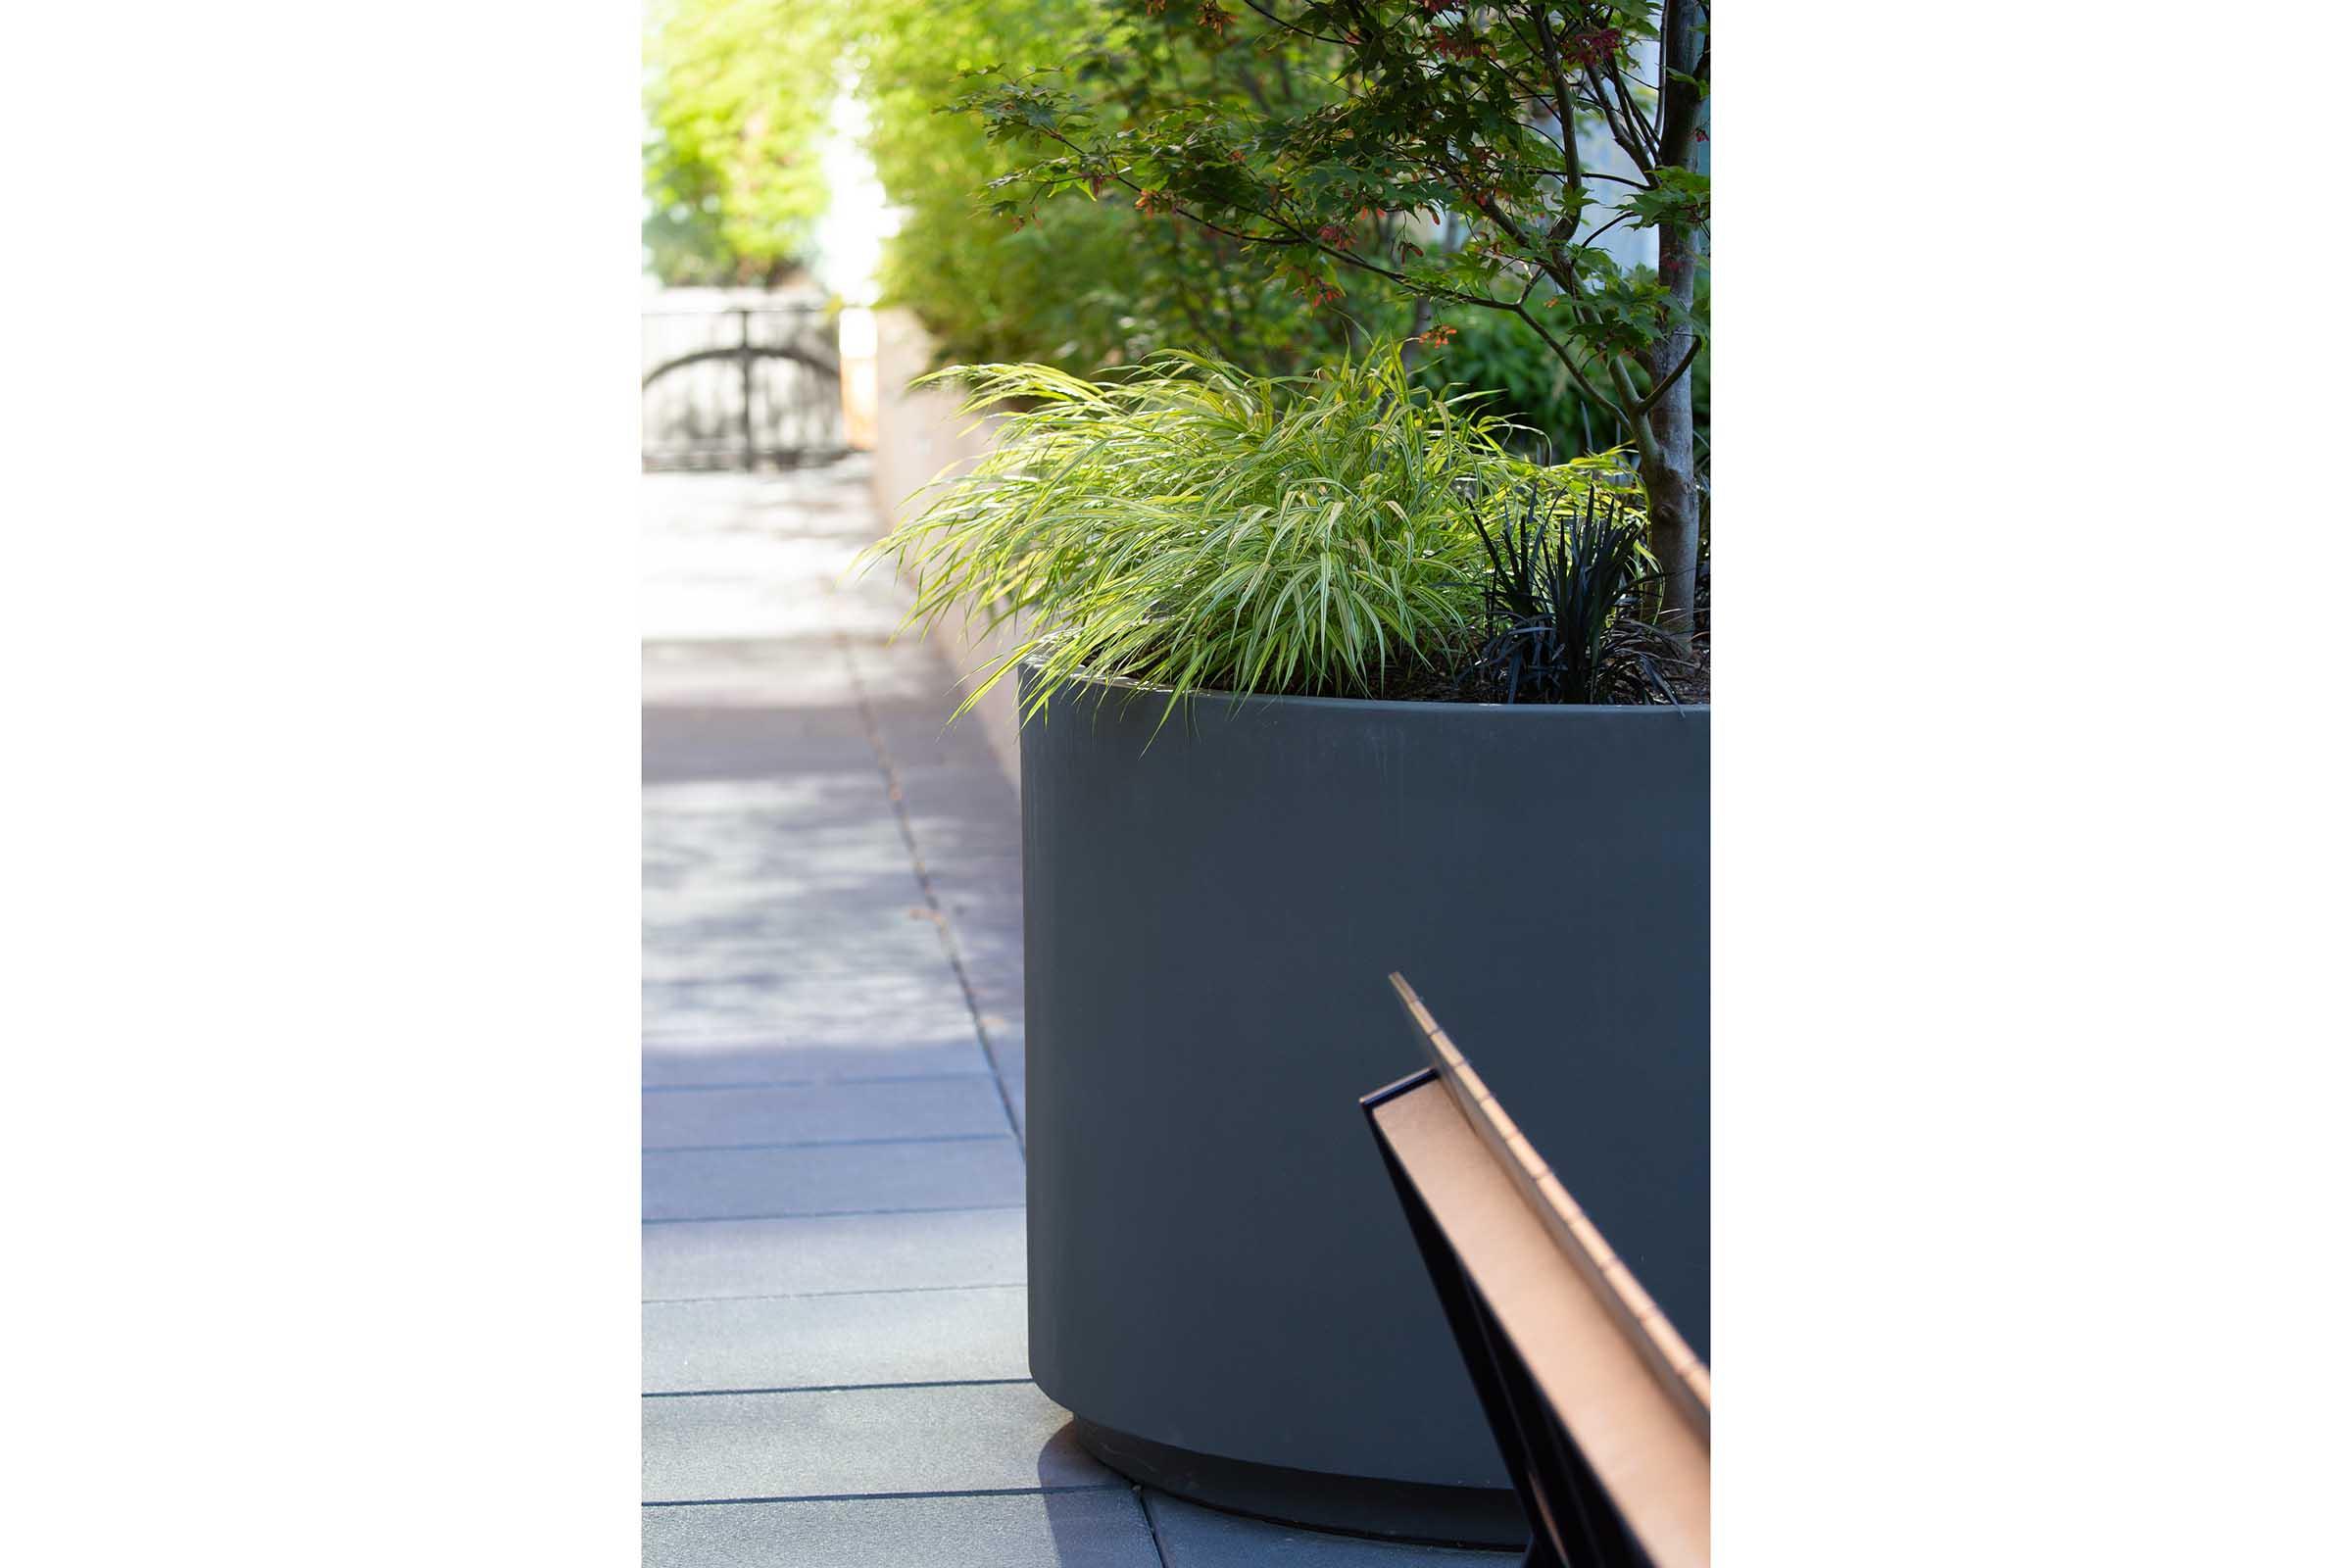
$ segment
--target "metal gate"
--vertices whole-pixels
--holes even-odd
[[[747,303],[739,300],[699,306],[648,306],[643,313],[642,455],[646,469],[753,469],[829,462],[847,453],[837,326],[823,304],[810,300]]]

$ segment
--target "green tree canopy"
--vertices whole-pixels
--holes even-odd
[[[1087,193],[1030,204],[1022,213],[986,211],[986,190],[1025,162],[1025,152],[992,136],[983,115],[945,112],[970,89],[973,76],[1065,67],[1102,114],[1116,118],[1148,100],[1164,74],[1190,65],[1157,29],[1140,29],[1115,6],[1097,0],[872,0],[859,8],[853,52],[874,119],[870,145],[882,184],[903,213],[903,227],[885,256],[885,296],[917,312],[953,362],[1041,361],[1083,372],[1137,362],[1161,347],[1190,347],[1262,369],[1291,369],[1343,351],[1369,331],[1401,331],[1407,318],[1395,300],[1372,300],[1353,315],[1323,310],[1303,292],[1241,264],[1230,243],[1195,223],[1175,222]],[[1200,74],[1204,89],[1242,102],[1250,64],[1237,57],[1212,62]]]
[[[656,274],[670,283],[775,283],[804,264],[827,195],[818,161],[830,108],[837,89],[838,30],[831,5],[793,5],[786,0],[655,0],[646,37],[646,240]]]
[[[1604,410],[1637,447],[1670,611],[1692,608],[1700,525],[1690,374],[1706,339],[1697,287],[1707,255],[1706,106],[1709,64],[1703,0],[1499,0],[1472,7],[1436,0],[1247,0],[1243,15],[1206,0],[1188,10],[1163,0],[1102,0],[1136,37],[1161,36],[1172,64],[1144,72],[1142,97],[1104,94],[1082,68],[1001,76],[965,101],[1028,160],[997,183],[996,211],[1015,217],[1073,192],[1120,191],[1143,213],[1178,216],[1248,250],[1317,302],[1336,303],[1354,287],[1386,285],[1436,307],[1508,321],[1544,349],[1589,404]],[[1657,265],[1626,265],[1603,240],[1619,228],[1656,230]],[[1615,150],[1608,167],[1591,155],[1589,136]],[[1313,83],[1279,96],[1266,88],[1297,77]]]
[[[1655,270],[1623,266],[1593,239],[1676,216],[1620,210],[1642,181],[1590,170],[1584,199],[1566,193],[1547,100],[1511,91],[1527,61],[1480,56],[1457,38],[1460,26],[1507,29],[1515,13],[1368,7],[1396,35],[1377,49],[1312,24],[1325,8],[1230,18],[1213,7],[1115,0],[664,0],[649,39],[648,242],[668,282],[775,281],[802,259],[825,198],[816,158],[836,83],[853,83],[870,111],[868,149],[902,226],[883,251],[883,301],[912,309],[935,338],[942,363],[1042,362],[1090,376],[1172,347],[1210,354],[1258,373],[1296,373],[1380,341],[1411,337],[1416,380],[1466,385],[1538,434],[1529,445],[1559,459],[1635,440],[1609,364],[1678,308]],[[1585,224],[1566,249],[1572,291],[1478,206],[1484,194],[1506,219],[1574,205]],[[1464,134],[1517,151],[1507,195],[1446,184],[1439,156]],[[1250,228],[1236,180],[1275,193],[1286,226]],[[1576,116],[1587,138],[1612,134],[1587,105]],[[1626,88],[1649,113],[1656,95],[1638,80]],[[1646,24],[1634,22],[1618,40],[1630,52]],[[1685,318],[1704,319],[1700,279]],[[1488,289],[1486,309],[1464,305],[1471,288]],[[1637,400],[1650,384],[1636,351]],[[1503,288],[1526,290],[1514,313]]]

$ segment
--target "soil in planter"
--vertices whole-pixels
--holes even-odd
[[[1376,700],[1422,702],[1498,704],[1508,700],[1500,684],[1476,674],[1415,666],[1393,666],[1367,695]],[[1703,705],[1710,702],[1711,669],[1703,631],[1695,647],[1695,666],[1680,669],[1661,666],[1657,671],[1658,683],[1672,694],[1672,703]],[[1670,700],[1666,695],[1652,693],[1651,704],[1664,707]],[[1519,703],[1529,706],[1542,706],[1521,695]],[[1290,695],[1324,695],[1304,692]]]

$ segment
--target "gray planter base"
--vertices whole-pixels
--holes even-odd
[[[1511,1539],[1444,1522],[1450,1499],[1511,1508],[1508,1479],[1357,1099],[1426,1064],[1385,976],[1403,971],[1614,1248],[1702,1357],[1708,1353],[1708,710],[1499,708],[1446,704],[1200,698],[1165,722],[1158,696],[1085,685],[1062,692],[1022,732],[1030,1368],[1041,1390],[1098,1434],[1097,1453],[1114,1468],[1205,1503],[1300,1522],[1437,1539]]]
[[[1531,1538],[1516,1494],[1510,1491],[1367,1480],[1246,1462],[1185,1450],[1108,1429],[1081,1417],[1073,1419],[1072,1434],[1087,1451],[1124,1477],[1190,1501],[1239,1514],[1316,1529],[1428,1544],[1522,1549]]]

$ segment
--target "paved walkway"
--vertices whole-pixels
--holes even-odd
[[[944,728],[954,671],[923,643],[888,644],[905,603],[894,583],[845,572],[875,526],[858,462],[805,474],[649,476],[644,482],[644,1515],[648,1564],[995,1568],[1492,1567],[1496,1556],[1386,1545],[1242,1521],[1130,1487],[1071,1443],[1062,1412],[1029,1381],[1025,1350],[1018,805],[1014,785],[975,723]]]

